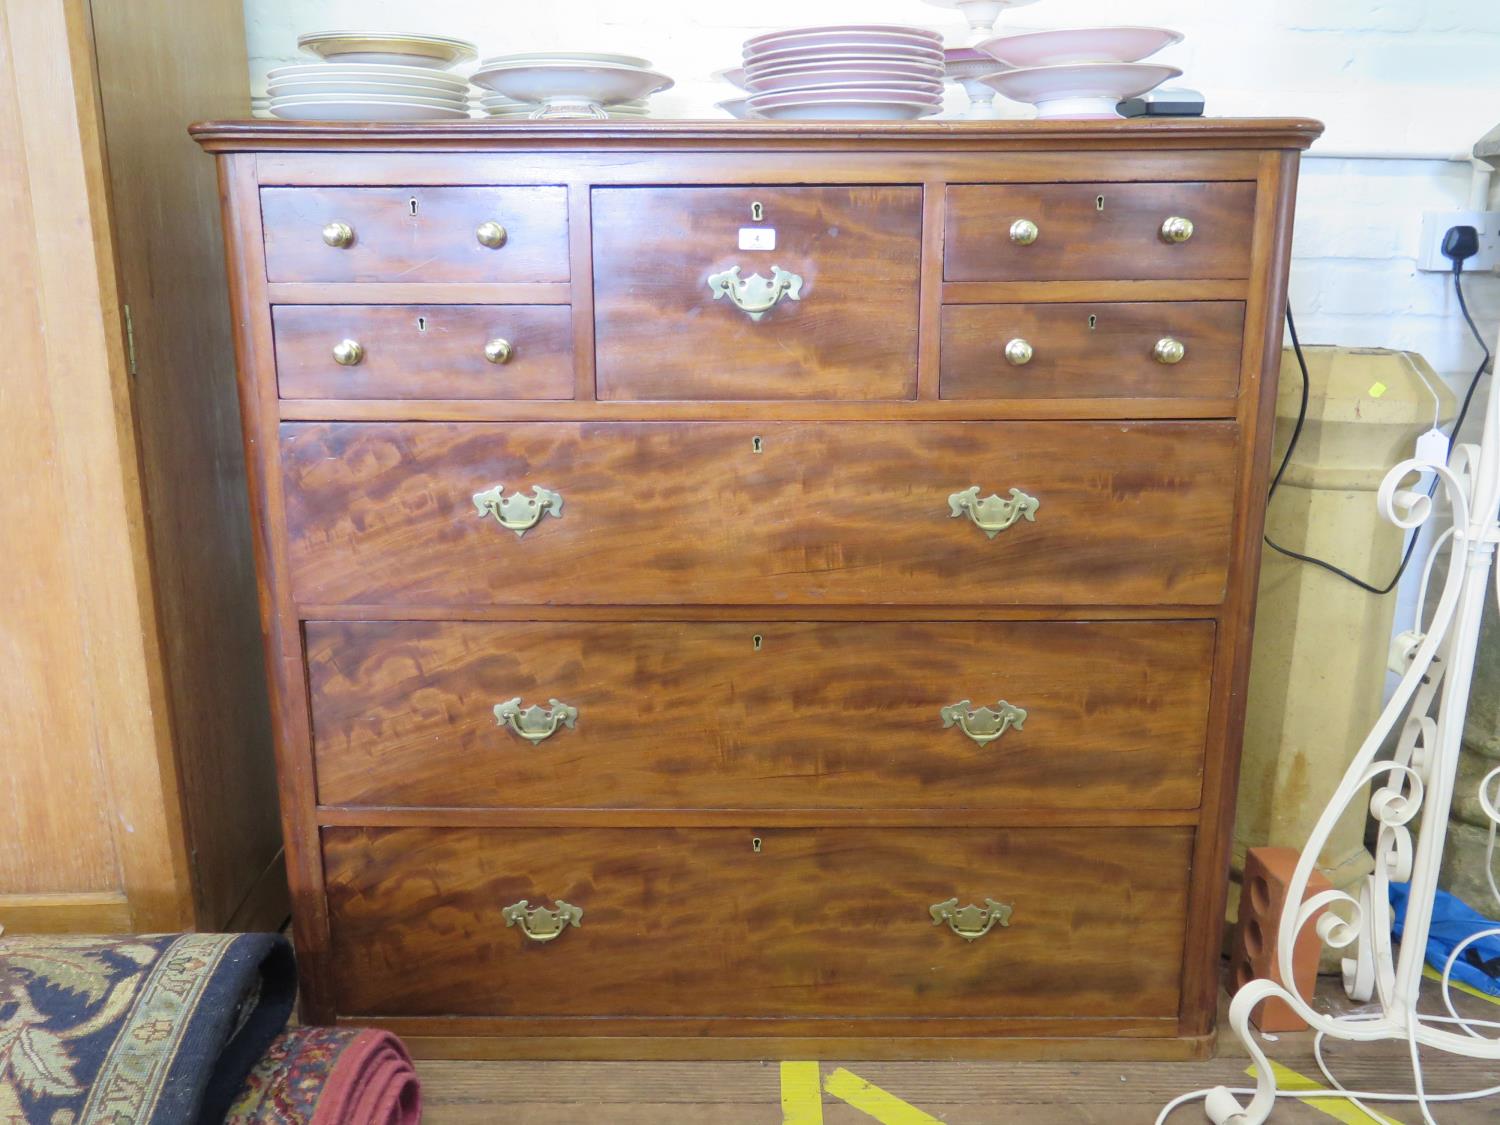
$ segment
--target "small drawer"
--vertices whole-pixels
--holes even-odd
[[[320,804],[355,806],[718,809],[1115,809],[1127,793],[1133,808],[1188,810],[1199,805],[1214,633],[1212,622],[538,622],[532,623],[311,621],[305,627]]]
[[[944,274],[947,281],[1151,280],[1242,279],[1249,276],[1256,184],[1247,182],[1137,183],[970,185],[949,187],[946,199]]]
[[[566,306],[441,305],[433,306],[346,306],[282,305],[273,309],[278,381],[281,397],[324,399],[571,399],[574,389],[571,310]]]
[[[323,845],[332,945],[327,961],[341,1014],[354,1016],[665,1017],[1175,1018],[1178,1012],[1192,829],[1175,827],[967,829],[754,829],[494,829],[324,828]]]
[[[1142,302],[1138,303],[950,305],[942,309],[940,394],[950,399],[1154,398],[1158,399],[1233,398],[1238,387],[1245,306],[1238,302]]]
[[[566,188],[558,187],[417,187],[407,188],[271,187],[260,190],[268,281],[273,282],[404,282],[408,283],[559,282],[569,280]]]
[[[593,192],[593,243],[598,393],[602,399],[670,400],[909,399],[915,394],[921,214],[919,187],[801,187],[609,188]]]
[[[284,423],[280,431],[291,593],[303,605],[870,605],[1216,605],[1224,594],[1232,534],[1238,428],[1230,422],[768,422]]]

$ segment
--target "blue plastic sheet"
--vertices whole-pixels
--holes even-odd
[[[1426,961],[1441,973],[1455,948],[1475,933],[1500,927],[1500,922],[1483,916],[1455,896],[1439,890],[1436,897],[1426,953]],[[1500,935],[1493,935],[1470,944],[1454,964],[1451,977],[1490,995],[1500,996]],[[1402,938],[1410,884],[1391,883],[1390,899],[1394,914],[1393,935],[1398,942]]]

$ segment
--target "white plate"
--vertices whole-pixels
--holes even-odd
[[[462,76],[428,67],[380,66],[369,64],[308,63],[284,66],[272,69],[265,75],[268,83],[290,80],[302,81],[315,80],[319,81],[348,80],[354,81],[405,82],[437,88],[462,90],[468,88],[468,80]]]
[[[743,66],[724,68],[714,72],[711,76],[715,81],[720,80],[725,81],[740,89],[745,89],[746,73]]]
[[[535,108],[538,103],[522,101],[499,94],[491,93],[485,93],[475,99],[481,106],[488,108],[521,107]],[[649,99],[641,98],[611,103],[610,109],[647,109]]]
[[[755,109],[758,116],[774,120],[910,120],[939,113],[940,105],[892,99],[856,99],[822,99],[793,102],[773,107]]]
[[[658,72],[608,64],[556,63],[520,63],[476,70],[470,79],[473,84],[519,100],[539,103],[564,100],[606,104],[637,99],[670,88],[673,80]]]
[[[801,47],[745,54],[746,70],[753,75],[755,71],[769,66],[804,60],[817,61],[833,58],[852,56],[890,61],[914,61],[941,64],[944,58],[941,47],[910,44],[887,44],[850,40],[839,44],[822,47]]]
[[[488,57],[480,62],[478,69],[517,63],[546,63],[557,62],[616,65],[648,70],[652,67],[651,61],[645,58],[621,54],[569,51],[552,52],[533,52],[513,53]]]
[[[1168,29],[1145,27],[1106,27],[1048,31],[1004,36],[985,40],[975,46],[1005,64],[1019,68],[1092,62],[1131,63],[1141,60],[1183,39],[1182,33]]]
[[[1036,105],[1039,117],[1118,117],[1116,106],[1119,101],[1145,93],[1165,81],[1182,75],[1180,68],[1150,63],[1082,63],[1045,67],[1019,68],[979,79],[1008,99]]]
[[[749,98],[735,98],[720,101],[716,103],[716,107],[721,109],[736,119],[749,119],[758,116],[749,106]]]
[[[774,94],[753,95],[749,100],[750,106],[757,111],[763,111],[770,107],[816,101],[871,100],[889,100],[939,106],[942,102],[942,92],[933,93],[892,90],[879,87],[839,86],[815,90],[800,90]]]
[[[272,102],[268,110],[273,116],[289,120],[316,121],[391,121],[468,119],[468,110],[374,99],[312,99],[294,99],[286,104]]]
[[[469,41],[440,36],[351,31],[330,31],[305,34],[298,38],[298,47],[324,59],[351,62],[445,68],[477,58],[477,47]]]
[[[886,57],[854,54],[841,54],[786,60],[747,67],[747,82],[770,74],[793,70],[814,68],[819,69],[850,66],[894,72],[899,70],[918,77],[941,76],[943,72],[943,63],[941,59],[891,59]]]
[[[835,45],[848,41],[863,41],[919,44],[941,46],[942,38],[939,33],[920,28],[891,25],[845,25],[816,28],[805,28],[765,34],[748,39],[743,43],[743,50],[747,54],[793,47]]]
[[[281,81],[273,83],[268,87],[268,95],[274,98],[303,95],[383,97],[393,95],[465,103],[468,97],[466,89],[449,92],[409,83],[397,82],[358,82],[340,80],[336,81]]]
[[[751,92],[756,95],[797,90],[808,90],[847,86],[856,86],[864,89],[879,87],[892,90],[941,95],[942,81],[935,79],[902,79],[878,74],[868,78],[856,77],[860,72],[846,73],[811,71],[764,79],[753,83]]]

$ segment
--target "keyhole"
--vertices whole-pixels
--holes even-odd
[[[1105,196],[1101,194],[1096,196],[1096,211],[1103,212],[1105,205]]]
[[[1097,316],[1091,313],[1088,318],[1088,327],[1090,331],[1095,330],[1097,325]]]
[[[753,222],[760,222],[763,218],[763,204],[759,201],[754,201],[751,205],[751,217]]]
[[[759,454],[763,452],[763,442],[761,436],[754,436],[752,439],[752,454]]]
[[[413,197],[409,199],[409,211],[411,216],[414,217],[418,214],[418,202],[417,198]]]
[[[417,321],[417,325],[419,332],[425,332],[427,328],[427,321],[425,316],[418,316]]]
[[[753,650],[758,652],[762,649],[763,641],[763,635],[757,634],[752,637],[752,642]]]
[[[751,845],[753,853],[761,854],[763,842],[761,837],[752,837]]]

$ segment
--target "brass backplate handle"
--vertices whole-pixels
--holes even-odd
[[[1040,501],[1016,488],[1011,488],[1007,499],[994,494],[982,499],[979,496],[979,485],[973,485],[969,489],[949,495],[950,515],[955,518],[965,515],[991,539],[1020,520],[1034,522]]]
[[[521,537],[548,515],[558,518],[562,516],[563,498],[559,493],[539,486],[533,486],[530,496],[519,491],[509,496],[504,495],[505,484],[499,484],[474,494],[472,498],[480,518],[492,517],[502,526]]]
[[[583,909],[558,899],[551,910],[543,906],[530,907],[528,901],[524,899],[503,909],[502,914],[508,928],[519,925],[528,938],[539,943],[550,942],[562,934],[569,926],[580,927]]]
[[[998,701],[995,708],[983,707],[976,708],[966,699],[941,709],[940,716],[945,729],[956,725],[978,745],[984,746],[998,739],[1011,729],[1022,730],[1027,716],[1027,711],[1004,700]]]
[[[553,698],[548,700],[549,706],[545,708],[535,705],[523,708],[519,696],[494,706],[493,712],[498,724],[508,728],[511,732],[535,745],[549,738],[561,727],[574,728],[578,716],[578,709]]]
[[[953,932],[970,943],[986,935],[997,924],[1003,927],[1009,927],[1013,912],[1013,904],[1003,904],[986,897],[984,907],[972,905],[958,907],[959,898],[955,897],[929,907],[934,926],[946,923]]]
[[[771,278],[767,279],[756,273],[747,278],[740,278],[740,266],[733,266],[726,270],[709,276],[707,282],[715,300],[728,296],[732,303],[748,314],[753,321],[758,321],[784,297],[799,301],[803,279],[798,275],[773,265]]]

